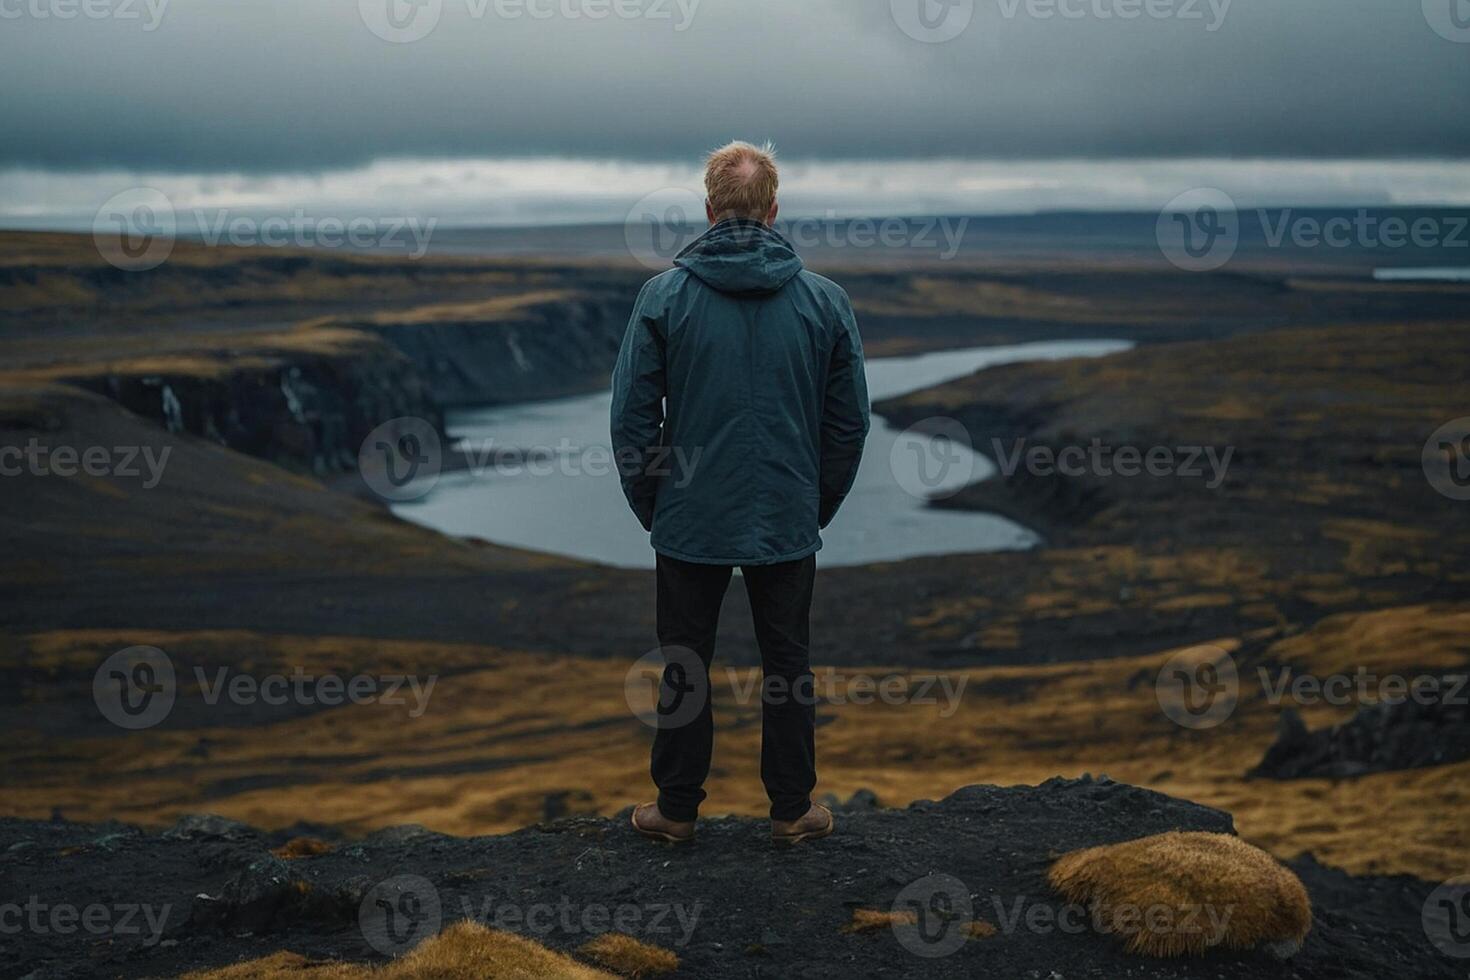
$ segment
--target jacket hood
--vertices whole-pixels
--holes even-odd
[[[716,290],[733,295],[757,295],[775,293],[804,268],[803,262],[786,240],[777,232],[760,222],[736,218],[717,223],[678,254],[674,262]]]

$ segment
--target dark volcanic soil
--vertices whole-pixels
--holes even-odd
[[[285,862],[267,853],[289,834],[268,835],[216,818],[190,818],[158,836],[123,827],[0,820],[0,875],[6,900],[89,906],[147,905],[156,917],[169,905],[162,941],[145,947],[142,936],[62,936],[27,928],[0,944],[0,971],[10,977],[159,976],[289,949],[316,957],[379,959],[366,938],[380,922],[359,912],[383,896],[410,893],[426,924],[474,917],[527,934],[554,948],[573,948],[618,916],[623,930],[679,952],[682,977],[996,976],[1045,978],[1454,977],[1461,974],[1432,947],[1421,926],[1421,908],[1433,886],[1410,878],[1352,878],[1303,858],[1294,865],[1315,900],[1315,924],[1302,952],[1283,964],[1264,955],[1216,955],[1194,960],[1158,961],[1123,954],[1115,940],[1084,930],[1029,925],[1036,907],[1060,911],[1044,880],[1051,858],[1071,850],[1176,829],[1231,832],[1229,814],[1100,778],[1011,788],[969,786],[941,802],[841,814],[838,836],[785,851],[772,848],[762,822],[739,819],[710,820],[687,849],[654,845],[633,836],[624,819],[574,819],[498,837],[452,838],[410,827],[387,830],[317,857]],[[998,931],[942,957],[922,957],[908,947],[933,950],[911,935],[906,944],[890,929],[860,936],[842,932],[855,908],[891,909],[903,890],[937,872],[962,882],[974,913]]]

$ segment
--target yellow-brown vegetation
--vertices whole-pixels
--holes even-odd
[[[599,935],[578,947],[577,952],[582,957],[619,975],[637,980],[647,977],[654,977],[673,972],[679,968],[679,959],[675,953],[661,947],[645,943],[625,934],[609,932]]]
[[[425,980],[613,980],[613,975],[580,963],[522,937],[489,929],[476,923],[460,922],[427,940],[402,957],[380,967],[328,961],[313,961],[288,951],[218,969],[187,974],[179,980]]]
[[[1048,881],[1067,901],[1088,907],[1102,930],[1120,937],[1130,952],[1159,957],[1198,955],[1217,948],[1240,950],[1267,948],[1283,956],[1296,952],[1311,928],[1312,914],[1307,892],[1297,876],[1263,851],[1227,834],[1171,832],[1117,844],[1086,849],[1063,856],[1052,865]]]
[[[404,706],[353,705],[247,728],[154,729],[118,738],[57,739],[19,732],[11,742],[6,814],[45,819],[56,805],[71,820],[121,819],[156,826],[204,809],[267,828],[288,827],[308,815],[356,834],[408,822],[459,835],[505,832],[546,818],[548,795],[568,791],[577,802],[571,811],[609,814],[646,798],[647,728],[628,711],[624,661],[517,654],[492,647],[337,637],[262,636],[246,632],[186,633],[91,631],[28,636],[0,657],[46,671],[91,670],[106,653],[134,644],[153,644],[191,661],[231,663],[244,670],[300,664],[305,671],[440,673],[428,712],[409,720]],[[1245,780],[1273,740],[1280,708],[1267,700],[1257,670],[1242,664],[1239,705],[1219,728],[1185,732],[1162,715],[1152,680],[1175,651],[1092,662],[962,669],[943,672],[950,685],[966,685],[952,712],[942,704],[822,704],[820,793],[872,789],[887,806],[938,797],[969,783],[1034,784],[1051,777],[1098,773],[1227,810],[1243,838],[1286,860],[1306,851],[1354,873],[1411,874],[1438,881],[1461,871],[1470,843],[1470,824],[1447,817],[1470,809],[1470,762],[1335,780]],[[1273,684],[1279,667],[1320,676],[1358,664],[1380,673],[1464,670],[1470,663],[1462,639],[1470,633],[1470,603],[1402,607],[1327,618],[1308,631],[1285,634],[1263,650]],[[716,746],[707,812],[759,815],[767,811],[758,777],[759,704],[737,702],[721,668],[715,675]],[[1302,711],[1313,728],[1347,719],[1352,709],[1321,705]],[[248,774],[253,786],[224,795],[211,789]],[[1234,650],[1239,641],[1222,637],[1215,645]]]

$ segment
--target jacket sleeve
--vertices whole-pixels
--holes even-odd
[[[664,343],[648,301],[650,290],[646,285],[638,297],[623,340],[612,380],[611,442],[625,497],[645,530],[651,530],[659,482],[656,471],[659,449],[663,441],[665,382]]]
[[[821,453],[819,526],[824,528],[831,522],[851,488],[855,479],[870,426],[870,409],[861,341],[850,302],[844,294],[837,315],[839,323],[827,375],[821,430]]]

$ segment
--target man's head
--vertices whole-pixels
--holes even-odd
[[[778,211],[777,196],[779,178],[772,146],[768,143],[760,148],[745,142],[735,141],[713,152],[707,160],[705,177],[707,218],[713,223],[732,218],[741,218],[773,224]]]

